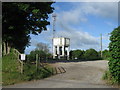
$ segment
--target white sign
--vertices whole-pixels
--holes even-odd
[[[25,60],[25,54],[21,54],[21,60]]]

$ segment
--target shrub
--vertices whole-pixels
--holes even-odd
[[[33,50],[35,51],[31,51],[29,55],[27,55],[27,61],[30,62],[36,61],[36,57],[37,53],[40,60],[41,61],[45,61],[46,59],[50,59],[51,55],[50,53],[46,53],[45,51],[39,50]]]
[[[109,45],[110,57],[109,64],[108,62],[109,66],[109,70],[112,76],[112,79],[113,77],[116,83],[120,83],[120,25],[119,27],[114,29],[111,33],[110,40],[111,41]]]
[[[95,60],[100,58],[97,51],[93,49],[89,49],[85,51],[84,55],[84,59],[89,60]]]
[[[29,80],[27,81],[34,79],[40,79],[45,78],[51,75],[50,71],[52,70],[50,68],[46,69],[48,70],[47,72],[44,68],[40,67],[39,66],[36,70],[36,66],[33,64],[27,64],[27,62],[24,66],[24,75],[23,73],[24,77],[23,80]],[[49,72],[48,73],[48,71],[49,71]]]
[[[51,75],[50,71],[51,71],[50,67],[46,67],[48,68],[47,70],[47,72],[44,68],[40,67],[37,69],[36,70],[36,65],[34,64],[30,64],[26,62],[24,65],[24,73],[22,74],[20,74],[19,68],[20,70],[20,65],[17,59],[16,55],[12,54],[14,53],[12,51],[9,55],[3,56],[2,61],[2,78],[3,84],[1,85],[8,85],[13,84],[24,81],[29,81],[35,79],[40,79],[45,78]]]
[[[103,59],[109,60],[110,56],[110,54],[109,50],[105,50],[101,53],[103,53]]]
[[[74,51],[70,51],[70,58],[73,59],[77,58],[78,59],[83,59],[83,57],[84,51],[82,50],[72,50]]]

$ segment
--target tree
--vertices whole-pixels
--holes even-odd
[[[52,2],[16,2],[3,2],[2,5],[2,30],[3,28],[2,35],[4,51],[5,53],[9,52],[8,47],[13,47],[17,49],[21,52],[24,52],[25,47],[28,46],[29,46],[30,36],[29,34],[32,34],[37,35],[43,31],[43,30],[47,30],[46,26],[50,24],[51,23],[47,21],[48,17],[48,14],[51,14],[53,12],[54,8],[50,6],[54,3]]]
[[[70,53],[70,59],[76,59],[74,58],[79,59],[83,59],[83,57],[84,51],[82,50],[71,50]]]
[[[41,42],[36,45],[36,50],[40,50],[45,52],[48,53],[49,53],[49,46],[46,44]]]
[[[73,54],[72,56],[73,51],[72,49],[69,53],[69,58],[72,59],[73,59]]]
[[[36,59],[36,55],[38,54],[40,60],[44,60],[45,62],[46,59],[50,59],[52,55],[51,54],[49,51],[49,48],[47,44],[41,42],[36,45],[36,49],[30,52],[30,54],[28,56],[28,60],[31,61],[35,61]]]
[[[52,57],[51,53],[46,53],[45,51],[39,50],[36,49],[36,50],[31,51],[29,55],[27,55],[27,61],[31,62],[32,61],[36,61],[36,56],[38,53],[39,60],[41,61],[45,61],[52,58]]]
[[[103,59],[107,59],[107,61],[110,57],[110,53],[109,50],[105,50],[101,52],[103,53]]]
[[[34,50],[33,52],[32,50],[28,56],[28,61],[36,61],[36,56],[38,53],[39,59],[41,59],[42,60],[43,58],[44,60],[47,55],[44,51],[40,50]]]
[[[114,29],[111,33],[110,40],[111,42],[109,44],[110,58],[109,63],[108,62],[109,66],[109,70],[113,79],[116,81],[114,82],[120,83],[120,25],[119,27]]]
[[[98,52],[94,49],[89,49],[85,51],[84,55],[84,59],[89,60],[94,60],[99,59],[99,57]]]

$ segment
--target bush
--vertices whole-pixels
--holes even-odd
[[[111,33],[110,40],[111,41],[109,45],[110,55],[110,59],[108,65],[109,63],[109,70],[112,76],[112,79],[113,77],[116,83],[120,83],[120,25],[119,27],[114,29]]]
[[[111,76],[109,71],[105,71],[105,72],[102,78],[104,79],[102,80],[107,80],[111,78],[110,76]]]
[[[97,51],[93,49],[89,49],[85,51],[84,55],[84,59],[87,60],[95,60],[100,59],[100,58]]]
[[[116,81],[112,76],[110,72],[111,71],[106,71],[103,76],[102,79],[104,80],[108,80],[106,81],[110,84],[116,84]]]
[[[45,78],[51,75],[50,71],[53,70],[49,67],[47,67],[47,72],[44,68],[40,67],[37,69],[36,70],[36,66],[35,64],[31,64],[25,63],[24,66],[24,72],[22,75],[20,72],[20,65],[18,60],[17,59],[16,55],[15,55],[11,52],[9,55],[3,56],[2,61],[2,77],[3,85],[7,85],[14,84],[19,82],[28,81],[35,79],[40,79]]]
[[[75,59],[75,58],[79,59],[83,59],[83,57],[84,51],[82,50],[72,50],[74,51],[70,51],[70,59]]]
[[[9,55],[5,56],[2,57],[2,71],[5,72],[14,72],[12,71],[18,72],[18,66],[20,65],[18,61],[16,56],[15,56],[13,52],[12,51]]]
[[[51,75],[50,71],[51,73],[51,69],[50,68],[46,69],[48,70],[47,72],[44,68],[40,67],[36,69],[36,66],[31,64],[25,64],[24,67],[24,80],[29,80],[27,81],[34,79],[40,79],[45,78]],[[49,71],[49,72],[48,73],[48,71]]]
[[[105,50],[101,53],[103,53],[103,59],[105,60],[109,60],[110,56],[110,54],[109,50]]]
[[[79,50],[74,50],[70,51],[70,60],[75,60],[73,59],[82,60],[96,60],[101,59],[101,58],[99,54],[96,50],[91,48],[92,49],[87,49],[86,51],[82,50],[77,49]]]
[[[38,53],[38,56],[41,62],[42,61],[43,61],[47,59],[50,59],[52,55],[49,53],[44,52],[46,51],[38,50],[33,50],[35,51],[31,51],[29,55],[27,55],[27,61],[30,62],[36,61],[36,56]]]
[[[19,65],[20,65],[18,61],[16,56],[15,56],[13,52],[9,53],[11,54],[2,57],[2,77],[3,85],[7,85],[16,83],[17,82],[21,82],[22,79],[19,71]]]

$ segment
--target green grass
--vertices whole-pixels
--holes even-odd
[[[5,72],[18,72],[19,70],[19,68],[18,68],[20,64],[19,63],[16,56],[12,53],[8,54],[10,55],[4,56],[3,55],[2,62],[2,71]]]
[[[4,56],[3,55],[2,62],[2,79],[3,85],[7,85],[16,83],[17,82],[21,81],[19,70],[19,66],[20,66],[19,62],[17,61],[17,57],[12,53],[8,54],[10,55]]]
[[[108,84],[116,85],[120,86],[119,82],[118,84],[117,81],[110,75],[112,74],[108,71],[105,71],[104,75],[103,75],[102,79],[107,81]]]
[[[2,60],[2,81],[4,86],[7,85],[9,85],[21,82],[26,81],[34,80],[35,78],[35,80],[45,78],[51,75],[51,73],[47,71],[42,68],[40,68],[36,69],[36,66],[32,64],[24,63],[24,72],[22,75],[20,72],[20,65],[19,61],[18,61],[16,56],[12,53],[11,53],[8,55],[3,57]],[[51,70],[51,68],[49,67],[47,67],[50,72]]]

